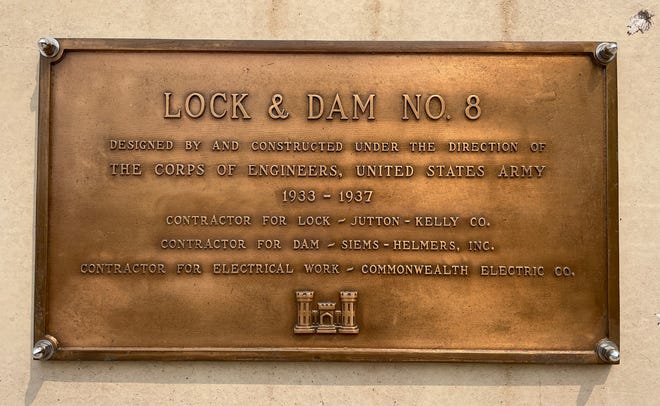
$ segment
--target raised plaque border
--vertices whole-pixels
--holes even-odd
[[[595,64],[602,66],[605,85],[604,101],[606,109],[605,137],[607,137],[607,216],[606,221],[608,266],[607,277],[608,339],[616,345],[620,345],[619,296],[618,186],[617,135],[617,68],[616,57],[610,63],[602,63],[597,56],[597,47],[603,42],[458,42],[410,41],[278,41],[202,40],[143,39],[57,39],[59,47],[51,57],[41,54],[39,64],[39,93],[35,248],[34,307],[33,342],[47,338],[46,323],[48,317],[47,298],[48,291],[47,280],[48,215],[51,88],[51,67],[71,52],[84,51],[189,52],[344,53],[389,54],[399,53],[412,54],[444,53],[459,54],[475,53],[500,54],[540,54],[591,55]],[[323,361],[393,361],[559,363],[602,364],[607,362],[599,357],[597,347],[592,351],[557,351],[398,349],[368,348],[267,348],[204,348],[88,347],[61,347],[53,338],[54,352],[52,359],[61,360],[222,360]]]

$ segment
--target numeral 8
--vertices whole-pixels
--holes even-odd
[[[478,119],[481,115],[481,109],[479,105],[481,99],[476,95],[469,95],[466,100],[467,106],[465,109],[465,114],[468,119],[473,120]]]

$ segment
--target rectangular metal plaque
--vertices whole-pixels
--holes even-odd
[[[602,363],[594,349],[602,338],[619,343],[618,302],[616,62],[600,63],[594,55],[598,43],[274,42],[61,39],[53,57],[41,56],[36,249],[35,340],[46,338],[58,346],[52,359],[161,359],[477,361]]]

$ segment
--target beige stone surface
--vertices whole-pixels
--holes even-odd
[[[660,26],[628,37],[627,20],[643,7],[660,14],[660,2],[566,1],[360,1],[208,1],[204,2],[130,1],[0,1],[0,8],[0,160],[3,169],[0,185],[0,403],[5,404],[252,404],[471,404],[660,404],[660,320],[654,315],[660,312],[660,158],[660,97]],[[67,37],[368,40],[521,40],[528,41],[611,40],[619,43],[619,122],[622,362],[620,366],[341,363],[131,362],[33,362],[30,356],[33,276],[37,82],[37,38],[44,36]]]

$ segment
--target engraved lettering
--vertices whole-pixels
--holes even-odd
[[[411,150],[411,152],[434,152],[436,151],[436,147],[434,142],[411,142],[409,143]]]
[[[408,108],[409,106],[415,118],[418,120],[420,119],[419,113],[420,107],[421,94],[416,94],[415,96],[416,100],[413,105],[413,102],[408,94],[403,94],[403,113],[402,120],[409,120],[408,113]]]
[[[454,251],[458,252],[460,249],[455,241],[433,240],[393,240],[392,245],[392,250],[397,251]]]
[[[367,114],[367,120],[375,120],[374,109],[376,94],[369,94],[364,101],[359,94],[352,94],[353,104],[352,120],[359,120],[361,114]],[[324,114],[324,108],[325,104],[323,96],[316,94],[307,94],[307,99],[308,103],[307,110],[307,120],[319,120]],[[336,93],[325,120],[332,120],[336,118],[343,120],[349,120],[340,95]]]
[[[429,119],[434,120],[438,120],[444,115],[446,107],[445,101],[443,97],[437,94],[432,94],[425,100],[424,107],[424,111]],[[408,94],[402,94],[403,102],[403,111],[402,120],[409,120],[408,111],[409,107],[416,120],[420,120],[420,106],[422,95],[420,94],[415,94],[415,100],[414,102]],[[437,107],[433,107],[433,105],[437,105]],[[434,112],[435,109],[438,113]],[[432,102],[436,101],[436,103]]]
[[[192,118],[199,118],[204,114],[205,110],[205,100],[203,96],[199,93],[193,92],[188,95],[185,101],[184,107],[187,115]],[[196,105],[198,104],[197,112],[192,113],[191,106],[193,103],[193,99],[197,99]]]
[[[184,143],[184,150],[187,151],[198,151],[201,144],[201,141],[193,140],[185,140]]]
[[[204,250],[242,250],[247,248],[245,240],[239,239],[163,239],[160,243],[161,249],[175,249]]]
[[[402,165],[387,164],[383,165],[356,165],[355,167],[357,177],[412,177],[414,173],[414,168],[410,165]]]
[[[339,114],[341,120],[348,120],[348,116],[345,114],[341,101],[341,99],[338,93],[335,96],[334,100],[329,113],[327,117],[326,116],[326,120],[332,120],[333,118],[333,114]]]
[[[257,249],[276,250],[282,249],[281,242],[280,240],[263,239],[259,239],[258,241],[257,239]]]
[[[216,173],[220,176],[233,176],[236,170],[237,166],[236,164],[218,164],[216,168]]]
[[[399,146],[397,142],[366,142],[363,141],[359,142],[354,142],[354,150],[357,152],[399,152]]]
[[[380,244],[379,240],[342,240],[340,246],[341,250],[376,250],[380,249]]]
[[[294,250],[316,250],[320,249],[320,245],[319,240],[313,239],[303,239],[299,240],[294,238],[292,246]]]
[[[293,274],[295,269],[292,264],[284,263],[214,263],[212,266],[214,275],[250,275],[254,274],[269,275],[278,274],[282,275]]]
[[[500,178],[541,178],[546,167],[547,166],[542,166],[534,165],[536,166],[516,165],[502,165],[499,173],[497,177]]]
[[[174,146],[173,141],[169,140],[137,140],[115,139],[109,139],[109,149],[113,151],[167,151],[172,150]]]
[[[532,142],[530,145],[530,150],[533,152],[538,152],[540,153],[545,151],[546,149],[547,144],[544,142]]]
[[[230,151],[235,152],[239,150],[239,142],[234,140],[214,140],[211,150],[214,151]]]
[[[571,269],[570,267],[564,266],[556,266],[554,269],[554,275],[557,277],[571,277],[575,276],[575,274]]]
[[[400,216],[354,216],[352,221],[349,225],[354,226],[381,227],[396,227],[400,225]]]
[[[164,114],[164,118],[181,118],[181,109],[179,108],[176,113],[172,113],[171,111],[170,100],[172,93],[168,92],[164,92],[165,108]]]
[[[88,263],[82,263],[80,267],[80,272],[83,274],[93,275],[94,274],[122,274],[126,275],[137,274],[166,274],[165,264],[159,263],[97,263],[90,262]]]
[[[202,269],[200,264],[194,263],[179,263],[176,267],[176,273],[179,274],[202,274]]]
[[[330,226],[331,224],[330,216],[297,216],[297,222],[298,226]]]
[[[469,266],[458,264],[453,265],[447,264],[363,264],[360,268],[362,274],[367,275],[380,275],[403,276],[411,276],[415,275],[428,276],[469,276]]]
[[[209,109],[211,113],[212,116],[217,119],[221,119],[226,116],[227,110],[225,109],[221,110],[221,112],[217,112],[216,109],[216,100],[217,98],[221,98],[225,104],[227,102],[227,98],[225,93],[214,93],[211,97],[209,105]]]
[[[323,99],[320,95],[316,94],[308,94],[308,113],[307,120],[315,120],[319,119],[323,115],[324,109],[324,103]]]
[[[252,151],[271,152],[294,152],[298,153],[303,152],[341,152],[343,149],[343,143],[338,141],[334,142],[316,141],[255,141],[250,144]]]
[[[141,176],[142,172],[141,163],[111,163],[110,166],[112,176]]]
[[[479,106],[480,98],[476,95],[469,95],[466,100],[467,106],[464,111],[467,118],[471,120],[477,120],[481,115],[481,107]]]
[[[154,173],[158,176],[203,176],[205,172],[205,165],[196,163],[158,163],[154,165]]]
[[[286,119],[289,117],[289,113],[285,111],[283,107],[279,108],[283,101],[283,98],[281,94],[276,94],[272,96],[271,101],[272,103],[268,110],[269,116],[273,119]]]
[[[460,216],[445,216],[441,217],[435,216],[415,216],[415,227],[456,227]]]
[[[482,265],[480,268],[480,276],[511,276],[526,277],[530,276],[537,277],[544,277],[544,266],[512,265]]]
[[[471,227],[488,227],[491,225],[485,217],[471,217],[469,223]]]
[[[483,177],[485,174],[485,167],[481,165],[430,165],[426,169],[426,177],[464,178],[468,178]]]
[[[496,249],[495,248],[490,241],[472,240],[468,242],[468,250],[471,251],[476,252],[489,251],[493,251]]]
[[[369,107],[369,113],[367,119],[370,120],[375,120],[374,113],[374,102],[375,94],[370,94],[365,102],[363,102],[358,94],[353,94],[354,103],[353,110],[353,120],[359,120],[358,111],[361,111],[363,115]]]
[[[434,94],[427,98],[425,105],[425,110],[426,114],[429,118],[433,120],[437,120],[441,118],[444,114],[445,110],[445,101],[440,95]],[[438,100],[439,110],[438,114],[432,114],[431,102],[434,100]]]
[[[340,268],[339,264],[313,263],[310,264],[305,262],[304,267],[306,273],[327,274],[340,274]]]
[[[212,214],[214,215],[169,215],[165,217],[165,222],[168,225],[183,226],[250,226],[252,223],[252,218],[248,216],[220,215]]]
[[[286,226],[287,224],[287,220],[285,216],[262,216],[262,225],[282,226]]]
[[[452,141],[448,143],[448,152],[505,152],[514,153],[518,152],[518,142],[464,142]]]
[[[299,177],[303,178],[308,177],[312,178],[316,177],[320,178],[327,177],[336,177],[341,178],[342,174],[339,170],[338,166],[334,164],[330,165],[326,165],[322,164],[318,165],[310,165],[292,164],[288,165],[282,164],[247,164],[248,176],[253,177]]]
[[[208,105],[208,109],[214,119],[221,119],[227,116],[227,108],[220,109],[217,104],[227,103],[228,99],[226,93],[222,92],[214,92],[207,101],[206,97],[200,92],[191,92],[186,97],[184,103],[184,109],[188,117],[195,119],[202,117],[205,113]],[[250,95],[247,93],[231,93],[231,108],[232,112],[231,119],[242,119],[247,120],[251,118],[246,109],[244,103],[246,98]],[[171,101],[172,93],[164,92],[165,106],[164,118],[181,118],[181,108],[178,108],[176,112],[172,112]]]
[[[246,119],[251,119],[251,117],[246,110],[242,104],[244,99],[248,97],[248,93],[236,94],[238,93],[231,93],[232,103],[232,114],[231,119],[239,119],[238,112],[240,109],[241,116],[243,116],[239,118]]]
[[[370,203],[373,195],[373,190],[349,190],[343,191],[343,190],[339,192],[339,203]]]
[[[316,190],[290,190],[286,189],[282,191],[282,202],[298,202],[302,203],[307,202],[314,202],[316,199]],[[299,219],[299,225],[301,225],[300,222],[300,216]]]

